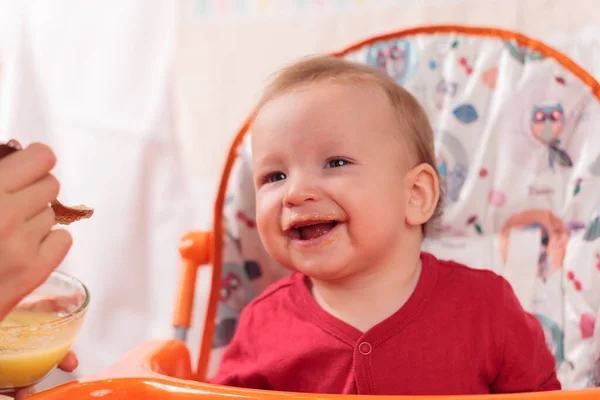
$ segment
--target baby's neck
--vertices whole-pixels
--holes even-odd
[[[421,270],[420,251],[416,253],[405,259],[402,265],[387,265],[377,268],[370,268],[360,275],[356,275],[340,281],[330,282],[318,281],[311,278],[313,296],[319,305],[330,314],[364,333],[393,314],[403,306],[412,294],[418,282]]]

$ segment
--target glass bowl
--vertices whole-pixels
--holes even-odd
[[[59,364],[69,351],[78,334],[86,313],[89,302],[89,293],[84,284],[75,278],[63,272],[53,271],[47,280],[21,301],[0,323],[0,393],[34,385],[42,380]]]

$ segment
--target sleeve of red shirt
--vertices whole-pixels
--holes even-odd
[[[252,337],[256,337],[260,334],[259,329],[256,325],[253,316],[252,306],[248,305],[241,313],[239,323],[234,336],[223,355],[216,376],[208,380],[209,383],[220,385],[253,389],[262,389],[266,390],[270,389],[265,376],[257,369],[257,352],[253,345]]]
[[[557,378],[555,370],[556,361],[547,346],[541,324],[534,316],[524,310],[521,305],[508,281],[502,278],[502,297],[503,305],[499,321],[502,332],[501,341],[502,357],[498,376],[491,388],[494,393],[510,393],[561,390],[561,385]]]

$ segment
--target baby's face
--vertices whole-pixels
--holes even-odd
[[[383,92],[374,88],[336,84],[323,84],[304,87],[271,100],[260,111],[252,128],[253,171],[256,188],[257,226],[266,249],[275,260],[285,267],[302,272],[315,279],[334,280],[345,278],[374,263],[385,262],[385,255],[397,245],[403,231],[407,196],[403,181],[409,166],[400,139],[399,126],[391,105]]]

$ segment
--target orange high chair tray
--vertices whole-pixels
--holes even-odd
[[[181,400],[191,398],[304,399],[349,399],[351,396],[289,393],[231,388],[202,383],[218,359],[214,349],[226,347],[227,341],[220,336],[221,306],[231,291],[240,285],[223,288],[223,277],[228,267],[224,247],[234,244],[241,253],[239,242],[246,229],[253,226],[252,217],[224,211],[230,199],[231,183],[249,125],[248,121],[236,136],[226,162],[214,208],[214,224],[211,232],[189,232],[182,237],[179,246],[181,257],[178,294],[175,304],[175,339],[143,343],[111,367],[101,373],[39,393],[31,398],[52,400],[94,398],[115,399],[166,399]],[[600,85],[583,69],[564,55],[542,43],[519,34],[497,29],[454,26],[427,26],[397,32],[365,40],[333,55],[356,60],[369,56],[369,49],[382,44],[411,40],[419,44],[421,52],[427,51],[440,57],[421,57],[407,49],[406,62],[420,63],[420,74],[440,74],[442,61],[455,63],[443,71],[463,75],[459,78],[482,86],[479,96],[485,96],[506,82],[505,75],[518,74],[543,59],[556,65],[532,95],[544,93],[550,82],[560,90],[574,84],[590,106],[600,105]],[[524,400],[561,399],[600,400],[600,388],[593,388],[598,382],[585,384],[585,369],[590,367],[592,357],[573,360],[573,354],[564,339],[565,328],[558,329],[553,325],[545,325],[557,363],[557,370],[568,377],[579,376],[571,385],[574,389],[555,392],[502,395],[462,396],[424,396],[419,399],[489,399]],[[200,351],[196,367],[192,368],[192,359],[185,343],[187,331],[191,324],[197,269],[205,265],[212,266],[212,281]],[[448,234],[466,238],[492,231],[501,235],[503,228],[489,225],[490,218],[478,218],[475,214],[461,227],[456,224],[448,230]],[[551,230],[549,243],[564,243],[566,232],[582,236],[586,246],[600,236],[600,224],[591,221],[585,234],[568,224],[562,224],[561,237],[557,239]],[[470,102],[451,111],[466,130],[482,118],[485,107],[477,109]],[[441,89],[432,90],[433,94],[420,98],[435,117],[447,104],[452,82]],[[481,42],[481,49],[498,55],[494,67],[481,71],[476,70],[482,59],[478,46],[460,56],[452,53],[460,41],[468,47]],[[563,252],[550,249],[551,268],[539,270],[538,279],[548,280],[550,274],[562,274],[570,258]],[[517,210],[512,214],[525,213],[526,224],[536,224],[544,229],[544,223],[536,220],[535,214],[552,215],[536,210]],[[578,296],[584,293],[573,284],[579,271],[567,276],[567,296]],[[573,198],[581,199],[585,189],[582,185],[591,182],[587,177],[576,181]],[[490,202],[499,208],[505,204],[505,193],[490,193]],[[522,85],[515,84],[509,91],[504,88],[504,96],[510,97],[514,90],[515,102],[527,96],[519,95]],[[592,213],[600,199],[594,198],[576,204]],[[438,83],[423,81],[422,86],[406,87],[423,94]],[[580,348],[589,349],[590,331],[581,329]],[[236,230],[240,236],[233,239],[228,229],[233,220],[240,225]],[[482,180],[491,172],[477,165],[478,178]],[[257,274],[255,265],[246,263],[248,275]],[[540,317],[543,325],[554,318]],[[503,256],[505,260],[507,242],[503,240]],[[417,397],[391,396],[395,399],[411,399]],[[450,156],[449,166],[459,158]],[[401,73],[410,73],[407,63]],[[398,76],[398,82],[405,84],[404,76]],[[219,338],[221,345],[215,345],[215,338]],[[489,117],[481,123],[491,123]],[[590,373],[589,382],[596,379]],[[571,97],[580,95],[569,92]],[[531,115],[531,107],[525,111]],[[566,100],[564,107],[570,107]]]

